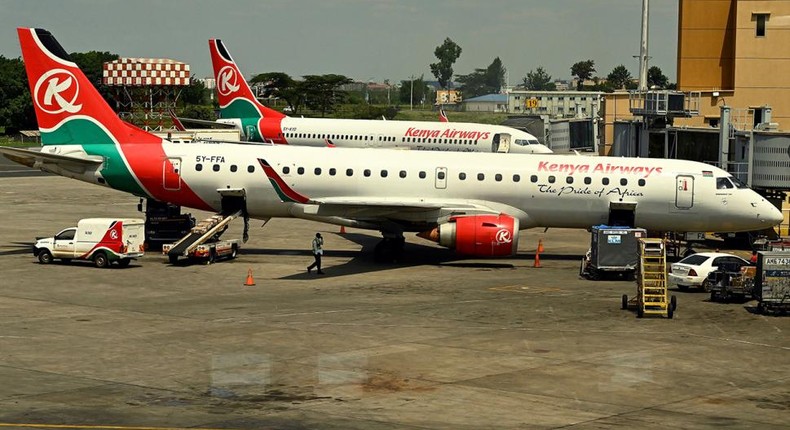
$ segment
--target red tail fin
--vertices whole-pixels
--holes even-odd
[[[282,118],[286,116],[280,112],[269,108],[258,102],[249,86],[221,40],[217,39],[210,39],[209,44],[220,108],[223,118]]]
[[[47,30],[30,28],[17,28],[34,107],[44,145],[89,143],[84,140],[90,139],[89,133],[82,133],[83,127],[78,124],[70,124],[72,119],[86,120],[95,124],[119,143],[130,142],[140,143],[153,142],[161,142],[161,139],[122,121],[106,102],[54,37]]]

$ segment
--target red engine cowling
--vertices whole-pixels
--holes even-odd
[[[488,257],[511,256],[516,254],[518,245],[519,225],[518,219],[504,214],[498,215],[476,215],[452,217],[448,222],[438,226],[438,240],[439,244],[455,250],[458,254],[480,257]]]

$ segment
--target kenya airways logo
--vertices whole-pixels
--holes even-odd
[[[500,244],[511,243],[512,241],[512,233],[507,229],[501,229],[497,231],[495,239],[496,243]]]
[[[75,76],[69,71],[62,69],[54,69],[41,76],[37,82],[34,89],[34,97],[36,105],[42,110],[50,114],[58,114],[63,112],[76,113],[82,108],[82,104],[76,104],[79,93],[79,85]]]
[[[217,84],[218,88],[218,91],[221,95],[226,96],[235,92],[239,89],[238,75],[235,69],[231,66],[224,66],[218,74],[218,80]]]

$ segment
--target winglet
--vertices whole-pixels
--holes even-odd
[[[221,113],[223,118],[282,118],[286,116],[280,112],[269,108],[258,102],[236,64],[220,39],[209,39],[209,45]]]
[[[299,193],[288,186],[285,182],[270,165],[265,159],[258,159],[259,162],[277,194],[283,202],[300,203],[304,204],[310,202],[309,198]]]
[[[177,131],[185,131],[186,129],[182,122],[180,120],[177,116],[174,110],[175,109],[169,109],[168,111],[172,121],[173,125]]]

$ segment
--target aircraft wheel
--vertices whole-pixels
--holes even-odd
[[[39,253],[38,257],[38,261],[42,264],[50,264],[52,263],[54,259],[51,253],[47,250],[43,250]]]
[[[621,309],[626,310],[628,307],[628,296],[624,294],[621,298]]]
[[[677,300],[675,295],[672,295],[670,298],[670,307],[673,311],[677,309]]]

